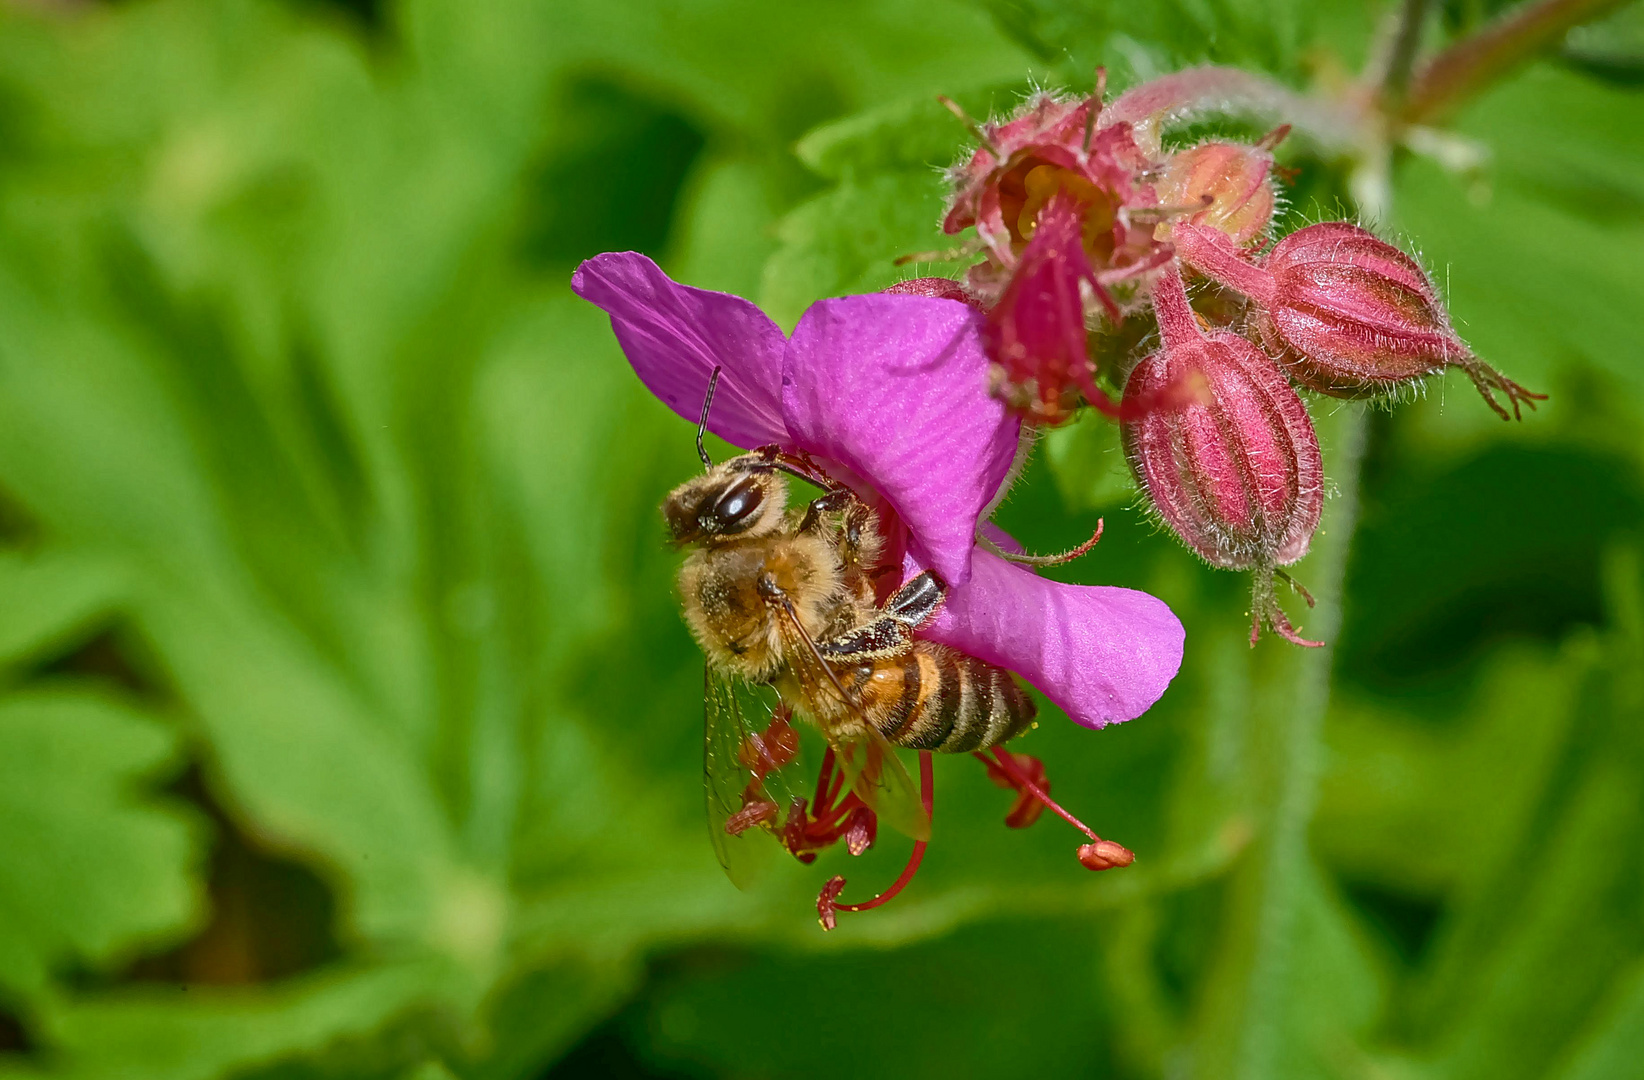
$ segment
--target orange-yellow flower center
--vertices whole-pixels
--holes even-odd
[[[1113,227],[1117,218],[1118,202],[1116,197],[1073,171],[1030,157],[1008,172],[1000,184],[1001,211],[1015,249],[1021,251],[1034,233],[1040,213],[1056,192],[1065,192],[1078,201],[1082,214],[1081,240],[1088,256],[1099,266],[1110,262],[1114,249]]]

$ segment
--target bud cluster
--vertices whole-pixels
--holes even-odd
[[[1455,331],[1434,286],[1415,259],[1362,228],[1341,221],[1310,225],[1270,245],[1271,226],[1279,205],[1273,151],[1290,129],[1283,125],[1253,145],[1213,140],[1171,152],[1159,147],[1157,132],[1169,94],[1149,92],[1168,78],[1136,88],[1105,111],[1100,78],[1094,95],[1075,102],[1040,93],[1005,123],[971,124],[982,145],[949,173],[954,193],[942,226],[950,235],[974,226],[982,259],[968,270],[964,284],[923,278],[903,289],[962,299],[982,310],[993,392],[1030,422],[1052,426],[1070,419],[1082,401],[1119,420],[1129,462],[1164,522],[1211,566],[1255,572],[1252,643],[1264,622],[1289,641],[1307,646],[1276,603],[1274,580],[1307,552],[1322,509],[1323,465],[1311,418],[1296,388],[1332,397],[1394,399],[1400,391],[1451,366],[1462,369],[1503,419],[1541,399],[1476,357]],[[1128,371],[1099,369],[1092,334],[1120,343],[1127,322],[1152,309],[1161,345]],[[1184,282],[1191,274],[1220,286],[1214,327],[1190,306]],[[1124,388],[1117,402],[1097,382],[1103,375]]]

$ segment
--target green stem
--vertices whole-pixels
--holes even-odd
[[[1430,124],[1438,122],[1514,68],[1575,27],[1595,19],[1620,6],[1627,0],[1540,0],[1515,9],[1477,33],[1438,54],[1415,75],[1405,99],[1400,119],[1406,124]]]
[[[1252,1079],[1283,1075],[1286,1031],[1279,1019],[1306,990],[1297,984],[1299,921],[1313,892],[1307,879],[1313,873],[1307,835],[1317,801],[1323,757],[1322,731],[1330,694],[1330,675],[1342,620],[1344,583],[1349,551],[1357,519],[1360,470],[1367,427],[1367,407],[1355,404],[1338,408],[1319,425],[1336,491],[1315,540],[1313,552],[1297,573],[1314,589],[1317,604],[1306,624],[1307,633],[1328,643],[1316,651],[1287,648],[1258,685],[1255,714],[1262,754],[1269,762],[1263,789],[1261,838],[1241,883],[1254,929],[1249,941],[1235,1041],[1234,1076]]]
[[[1381,76],[1381,93],[1384,101],[1390,103],[1401,100],[1407,90],[1414,67],[1415,59],[1426,23],[1431,0],[1404,0],[1399,19],[1387,56],[1386,64]]]

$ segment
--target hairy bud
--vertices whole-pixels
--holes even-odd
[[[1174,154],[1167,163],[1159,191],[1160,202],[1173,207],[1204,206],[1189,213],[1181,220],[1221,231],[1240,247],[1263,236],[1278,204],[1270,177],[1273,161],[1270,149],[1289,129],[1281,128],[1254,147],[1221,142],[1208,142]]]
[[[1197,375],[1204,390],[1196,401],[1171,409],[1151,409],[1122,421],[1122,435],[1129,463],[1163,518],[1183,541],[1215,567],[1255,571],[1252,643],[1264,621],[1287,640],[1304,645],[1320,644],[1300,638],[1278,606],[1272,585],[1276,570],[1305,556],[1322,511],[1323,471],[1319,446],[1308,411],[1276,366],[1253,345],[1232,331],[1201,331],[1177,272],[1172,269],[1160,278],[1152,294],[1164,344],[1130,373],[1124,398],[1154,396]]]
[[[1495,395],[1499,391],[1512,405],[1512,417],[1519,417],[1521,403],[1531,406],[1546,395],[1532,393],[1474,356],[1455,331],[1427,275],[1413,258],[1363,229],[1342,221],[1307,226],[1282,240],[1259,266],[1246,262],[1222,235],[1202,227],[1178,226],[1174,239],[1180,257],[1194,268],[1253,299],[1256,307],[1254,326],[1265,344],[1298,384],[1332,397],[1353,398],[1382,395],[1454,365],[1466,372],[1491,408],[1505,419],[1510,415]]]

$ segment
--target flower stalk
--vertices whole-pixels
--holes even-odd
[[[1427,125],[1442,122],[1467,102],[1577,26],[1590,22],[1622,6],[1625,0],[1539,0],[1513,9],[1471,36],[1450,46],[1421,66],[1412,78],[1396,117],[1404,124]]]

